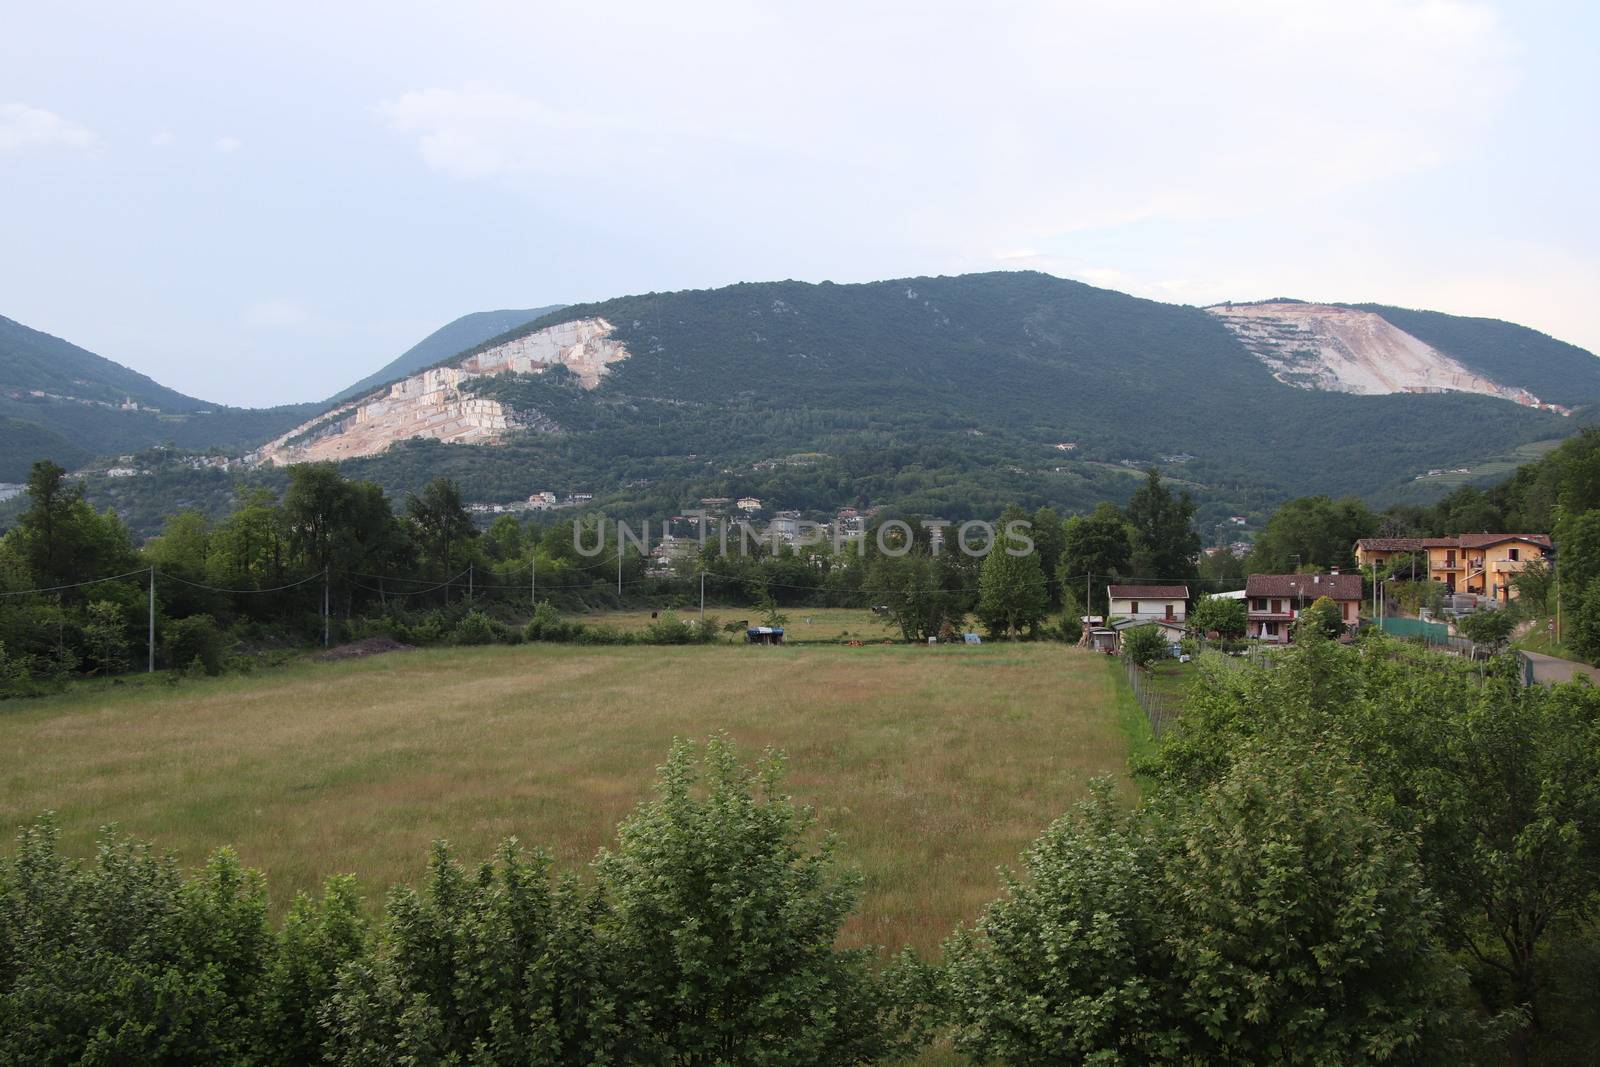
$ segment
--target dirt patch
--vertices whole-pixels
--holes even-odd
[[[406,652],[415,650],[415,646],[408,645],[388,637],[371,637],[340,645],[315,655],[313,659],[326,662],[347,660],[394,652]]]

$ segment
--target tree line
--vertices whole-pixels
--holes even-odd
[[[213,672],[258,661],[251,649],[303,647],[321,640],[385,636],[416,644],[568,639],[614,642],[628,639],[615,631],[562,622],[549,613],[639,604],[682,609],[696,605],[701,571],[710,602],[771,613],[794,606],[874,606],[905,640],[950,637],[976,622],[993,636],[1077,636],[1078,576],[1093,568],[1100,583],[1121,568],[1152,568],[1180,576],[1194,570],[1193,502],[1151,472],[1125,511],[1107,503],[1089,517],[1063,519],[1052,509],[1007,508],[993,525],[1003,531],[1020,520],[1028,534],[1002,537],[978,557],[941,543],[917,514],[885,512],[860,544],[778,545],[724,555],[716,537],[668,574],[654,567],[646,551],[597,515],[532,523],[507,513],[480,530],[453,481],[441,477],[396,502],[375,483],[349,477],[329,463],[289,467],[281,494],[260,486],[242,490],[230,513],[215,521],[198,509],[177,511],[140,547],[114,510],[96,511],[60,466],[42,461],[29,472],[27,505],[0,545],[0,693],[31,693],[80,675],[108,676],[149,664],[149,580],[155,571],[155,661],[158,667]],[[672,620],[644,637],[675,642],[705,637]],[[549,605],[537,625],[528,626],[538,604]]]

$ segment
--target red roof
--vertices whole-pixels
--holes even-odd
[[[1418,538],[1362,538],[1356,542],[1358,549],[1373,551],[1417,551],[1424,547],[1424,539]]]
[[[1110,585],[1107,590],[1111,599],[1187,600],[1189,595],[1187,585]]]
[[[1361,601],[1363,594],[1362,579],[1359,574],[1251,574],[1247,580],[1246,593],[1247,597],[1293,597],[1302,599],[1308,603],[1323,595],[1337,601],[1350,600]]]
[[[1547,534],[1479,533],[1442,537],[1410,538],[1363,538],[1356,542],[1358,548],[1370,551],[1416,551],[1429,548],[1459,548],[1464,549],[1481,548],[1508,541],[1519,540],[1549,548],[1553,542]]]
[[[1523,541],[1546,547],[1552,547],[1549,535],[1537,534],[1480,533],[1482,534],[1462,534],[1459,539],[1461,548],[1481,548],[1509,541]]]

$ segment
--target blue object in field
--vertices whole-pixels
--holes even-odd
[[[980,635],[976,633],[967,633],[963,635],[965,643],[974,645],[981,644],[982,640]]]

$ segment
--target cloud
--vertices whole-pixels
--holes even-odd
[[[152,135],[149,142],[152,147],[166,147],[174,144],[176,139],[173,133],[168,130],[161,130]]]
[[[0,151],[14,151],[32,148],[53,148],[86,149],[94,147],[98,142],[97,136],[89,130],[69,121],[50,111],[18,103],[0,104]]]
[[[235,136],[228,135],[219,137],[212,143],[215,151],[225,154],[232,153],[240,149],[243,145],[243,141]]]

